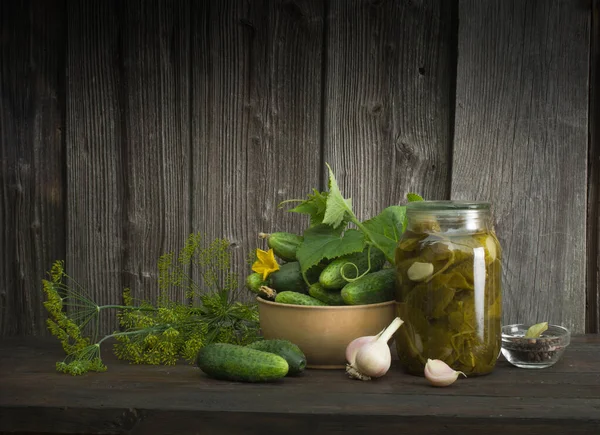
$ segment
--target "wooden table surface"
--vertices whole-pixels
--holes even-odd
[[[196,367],[181,363],[175,366],[137,366],[117,361],[111,357],[109,346],[104,351],[108,371],[75,377],[54,372],[55,362],[63,357],[57,340],[29,339],[0,339],[0,433],[69,433],[196,434],[279,433],[291,434],[350,433],[399,433],[430,434],[447,433],[488,435],[493,434],[600,434],[600,334],[574,337],[562,360],[553,367],[541,370],[517,369],[501,359],[493,373],[485,377],[461,379],[448,388],[433,388],[423,378],[406,375],[395,364],[386,376],[375,381],[365,382],[348,379],[343,370],[308,370],[301,376],[267,384],[250,384],[221,381],[208,378]]]

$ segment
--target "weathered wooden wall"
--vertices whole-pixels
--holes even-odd
[[[587,226],[587,296],[586,328],[590,331],[600,332],[600,0],[594,0],[593,5],[591,42],[590,89],[589,123],[590,127],[588,165],[588,203]]]
[[[45,275],[49,265],[56,259],[65,259],[67,239],[66,211],[68,196],[66,181],[65,119],[67,115],[65,90],[66,26],[65,1],[38,1],[28,2],[0,2],[0,230],[0,330],[4,335],[44,333],[44,309],[39,277]]]
[[[263,243],[256,237],[259,231],[302,230],[306,219],[276,209],[283,199],[304,197],[313,188],[325,188],[325,161],[332,165],[345,196],[351,196],[358,216],[365,219],[390,204],[402,203],[407,191],[417,191],[429,199],[491,200],[494,204],[496,228],[504,249],[504,305],[506,322],[547,319],[578,331],[598,332],[599,126],[598,88],[599,44],[598,1],[574,0],[416,0],[150,0],[20,0],[0,3],[0,335],[45,334],[40,281],[55,259],[65,259],[69,271],[99,302],[118,303],[123,287],[130,287],[136,296],[156,297],[157,257],[167,251],[178,250],[189,233],[199,231],[232,241],[236,271],[244,278],[248,252]],[[115,317],[103,318],[104,330],[116,328]]]
[[[549,318],[580,331],[585,329],[586,277],[586,244],[589,62],[590,12],[585,3],[570,1],[529,1],[511,0],[488,2],[460,0],[455,135],[452,171],[452,197],[460,199],[479,197],[490,199],[495,206],[497,232],[505,251],[504,304],[510,318],[540,320]]]

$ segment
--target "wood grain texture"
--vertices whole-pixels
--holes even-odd
[[[120,48],[119,43],[120,33],[117,1],[68,1],[67,102],[66,143],[66,158],[68,189],[67,240],[66,268],[68,273],[80,283],[91,298],[98,304],[120,303],[123,286],[122,271],[124,246],[123,235],[126,213],[124,207],[125,183],[123,155],[126,151],[122,146],[124,131],[122,114],[119,58]],[[102,332],[113,332],[117,325],[115,313],[111,311],[104,313],[100,320]]]
[[[355,213],[359,219],[369,218],[388,206],[405,202],[406,192],[417,192],[428,199],[446,199],[448,194],[450,151],[450,91],[452,71],[451,46],[451,2],[436,1],[387,1],[333,0],[329,10],[326,48],[327,52],[324,151],[325,161],[331,165],[343,194],[352,198]]]
[[[600,375],[598,371],[600,336],[575,336],[560,361],[550,368],[534,371],[515,368],[501,358],[491,375],[457,380],[450,388],[432,388],[424,378],[403,374],[396,361],[383,379],[370,382],[359,382],[348,379],[343,370],[307,370],[301,375],[270,383],[239,383],[210,379],[197,368],[184,363],[173,366],[135,366],[116,360],[108,346],[103,349],[103,358],[109,368],[108,372],[75,377],[56,373],[54,363],[62,352],[56,340],[0,340],[0,382],[3,387],[0,394],[0,431],[55,431],[95,433],[240,433],[263,434],[266,427],[292,434],[319,433],[372,433],[403,429],[424,434],[454,433],[475,434],[528,434],[547,435],[568,433],[595,434],[600,428]]]
[[[323,18],[323,1],[264,1],[242,2],[229,0],[217,2],[194,2],[192,14],[194,34],[192,44],[192,225],[193,231],[205,233],[208,239],[227,238],[232,246],[234,269],[242,281],[251,272],[246,260],[249,254],[258,247],[266,249],[266,243],[258,238],[258,232],[290,231],[301,232],[308,223],[306,217],[284,212],[276,207],[282,200],[305,197],[313,187],[318,187],[321,164],[320,145],[321,73]],[[246,300],[252,295],[244,290],[238,297]]]
[[[495,225],[503,250],[504,322],[549,322],[563,325],[575,332],[583,332],[585,328],[587,146],[590,2],[568,1],[490,1],[459,1],[459,20],[455,131],[452,182],[452,199],[492,201],[495,211]]]
[[[157,261],[162,254],[183,248],[185,238],[190,231],[190,219],[189,199],[190,187],[189,76],[190,6],[189,1],[135,0],[119,3],[122,20],[123,92],[125,133],[123,163],[125,183],[124,202],[125,213],[123,225],[123,285],[131,289],[133,297],[156,301],[159,292]],[[171,289],[171,299],[184,300],[184,292],[180,289]]]
[[[65,207],[63,129],[64,101],[62,88],[65,64],[65,4],[63,0],[41,1],[0,2],[0,247],[0,335],[42,334],[46,331],[41,282],[55,260],[65,258]]]
[[[593,5],[592,17],[590,94],[589,128],[588,183],[587,245],[587,277],[586,332],[600,333],[600,102],[600,43],[600,0],[594,0]]]

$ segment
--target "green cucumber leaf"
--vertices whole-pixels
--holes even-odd
[[[313,194],[308,194],[307,199],[303,201],[295,207],[287,211],[290,212],[310,215],[310,226],[318,225],[322,223],[325,215],[328,193],[326,192],[320,192],[316,189],[313,188]],[[280,204],[280,208],[281,206],[283,203]]]
[[[394,252],[398,242],[406,227],[406,219],[405,221],[406,210],[406,206],[391,206],[386,208],[378,215],[362,223],[364,227],[368,232],[369,238],[383,251],[387,258],[394,258]]]
[[[525,338],[535,338],[539,337],[542,333],[548,329],[548,322],[543,322],[531,326],[527,331],[525,335]]]
[[[327,234],[323,240],[306,241],[300,246],[299,253],[304,259],[303,263],[299,256],[302,267],[303,273],[321,260],[333,258],[362,250],[367,242],[382,250],[388,260],[393,264],[394,260],[394,252],[399,239],[405,230],[407,224],[405,206],[391,206],[385,209],[378,215],[362,223],[358,221],[352,209],[352,200],[343,197],[334,174],[329,164],[326,163],[329,175],[328,184],[329,191],[323,193],[313,188],[313,194],[309,194],[306,200],[291,200],[282,202],[279,206],[288,202],[301,202],[288,211],[298,213],[308,214],[310,218],[310,226],[307,231],[316,228],[315,234]],[[342,237],[342,233],[346,228],[349,222],[356,224],[360,229],[350,232]],[[322,254],[314,250],[322,247],[318,245],[335,246],[336,252],[332,249]],[[407,196],[409,202],[423,200],[420,195],[410,192]]]
[[[410,202],[424,201],[423,197],[415,193],[411,193],[413,192],[407,194],[407,200]]]
[[[300,263],[302,273],[304,273],[324,259],[330,259],[357,252],[361,252],[365,247],[366,243],[364,234],[358,230],[350,229],[344,232],[325,224],[320,224],[305,230],[303,234],[304,238],[296,253],[297,258]]]
[[[334,228],[338,228],[346,218],[346,214],[353,216],[352,205],[351,199],[345,199],[342,195],[334,175],[330,166],[326,163],[329,173],[329,189],[325,213],[322,223],[329,224]]]

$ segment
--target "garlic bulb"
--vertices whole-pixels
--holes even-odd
[[[443,361],[437,359],[433,360],[428,358],[424,371],[425,377],[433,386],[440,387],[448,386],[455,382],[459,374],[461,374],[466,377],[466,375],[462,372],[454,370]]]
[[[350,343],[346,351],[347,358],[349,363],[346,368],[347,373],[352,379],[369,380],[380,377],[386,374],[390,367],[391,363],[391,353],[388,342],[396,331],[404,322],[400,317],[396,317],[383,331],[376,336],[368,336],[357,339]]]
[[[354,365],[355,363],[356,355],[361,347],[368,343],[376,341],[379,335],[373,336],[365,336],[354,339],[346,348],[346,359],[349,365]]]

